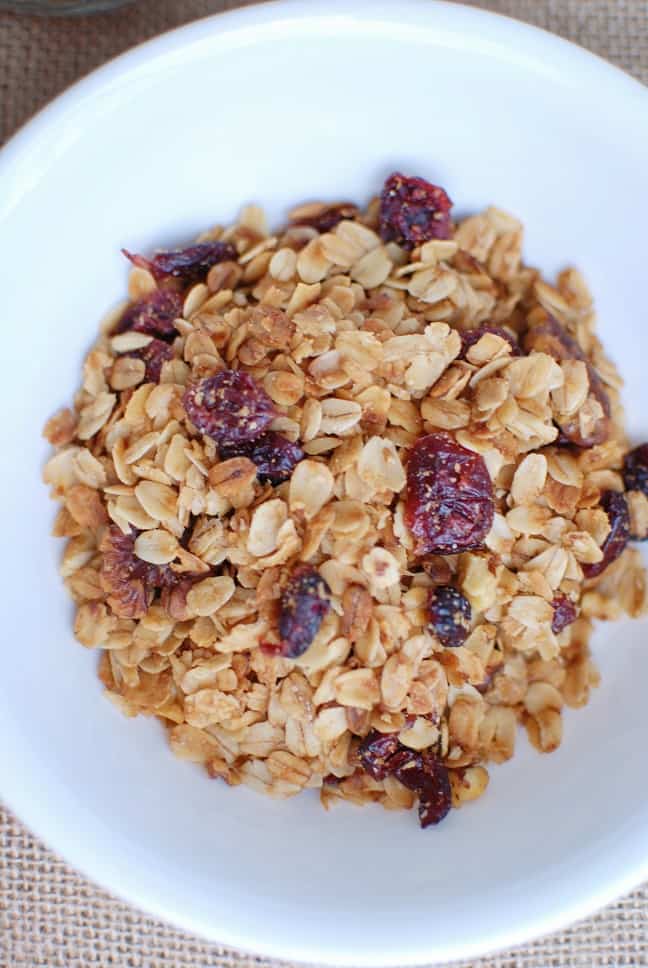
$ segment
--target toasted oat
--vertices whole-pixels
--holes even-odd
[[[599,679],[587,648],[593,620],[647,612],[648,586],[639,553],[624,546],[628,536],[648,536],[648,474],[635,458],[621,525],[607,514],[605,492],[623,492],[625,440],[619,396],[620,379],[595,336],[591,296],[577,270],[565,270],[554,287],[522,263],[522,225],[494,207],[452,225],[446,193],[419,180],[393,176],[391,195],[362,212],[349,203],[303,205],[293,211],[294,224],[271,235],[261,208],[248,206],[234,225],[208,233],[195,247],[136,264],[127,283],[131,303],[110,314],[85,362],[75,406],[51,417],[43,433],[55,449],[43,476],[60,506],[53,532],[67,540],[60,571],[77,607],[74,631],[82,646],[101,650],[100,677],[111,700],[128,715],[154,715],[167,725],[171,750],[231,784],[242,783],[279,798],[320,786],[324,805],[338,798],[404,810],[417,801],[423,825],[482,795],[489,782],[488,765],[512,757],[519,723],[539,751],[552,751],[562,742],[562,706],[584,706]],[[407,475],[412,448],[422,436],[437,434],[482,469],[469,480],[449,456],[442,501],[432,479],[424,489],[427,515],[471,515],[460,487],[478,486],[492,525],[481,544],[454,545],[444,554],[417,555]],[[222,371],[244,371],[221,385],[257,387],[269,416],[262,449],[242,397],[213,400],[228,411],[230,440],[209,435],[219,421],[190,422],[185,403],[204,399],[194,388]],[[290,441],[291,469],[273,466],[271,441]],[[159,378],[147,361],[160,352]]]

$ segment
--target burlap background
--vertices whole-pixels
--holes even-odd
[[[73,871],[37,841],[8,813],[0,810],[0,968],[214,968],[279,968],[278,964],[205,943],[154,920],[107,895]],[[26,18],[0,13],[0,143],[32,113],[79,76],[136,43],[194,18],[244,4],[231,0],[141,0],[132,7],[107,15],[71,20]],[[636,968],[648,965],[648,885],[593,918],[559,934],[472,964],[470,968]],[[648,0],[479,0],[475,4],[531,22],[569,38],[611,60],[648,84]],[[466,961],[455,968],[469,968]]]

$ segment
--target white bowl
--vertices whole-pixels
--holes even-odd
[[[574,259],[590,279],[600,311],[602,336],[627,379],[626,401],[632,434],[648,437],[648,408],[645,240],[648,221],[648,95],[637,83],[602,61],[548,34],[477,10],[436,3],[306,0],[243,10],[194,24],[140,47],[81,82],[32,121],[0,154],[0,274],[2,278],[4,375],[0,383],[3,484],[2,626],[4,642],[0,694],[0,770],[3,796],[18,815],[70,862],[128,901],[214,940],[275,956],[356,965],[410,964],[472,956],[552,930],[588,913],[648,876],[648,778],[644,755],[648,727],[646,623],[602,626],[595,640],[604,683],[587,709],[566,717],[565,743],[554,756],[540,757],[521,739],[515,760],[494,772],[488,795],[479,803],[452,814],[440,828],[420,831],[413,816],[344,806],[324,814],[314,793],[281,803],[210,781],[198,768],[173,759],[156,722],[124,719],[101,696],[94,655],[73,641],[70,604],[56,573],[61,546],[47,537],[54,513],[38,475],[47,449],[39,434],[46,417],[71,398],[101,313],[124,292],[126,269],[119,246],[141,251],[190,239],[208,224],[231,218],[243,201],[258,200],[277,220],[294,201],[321,197],[366,199],[395,167],[444,184],[464,214],[492,202],[522,216],[527,226],[526,257],[549,274]]]

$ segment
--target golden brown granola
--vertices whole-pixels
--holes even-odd
[[[204,765],[210,775],[280,797],[319,787],[324,806],[337,798],[409,809],[422,790],[412,778],[425,753],[448,777],[454,807],[482,795],[489,781],[487,764],[512,757],[519,723],[539,751],[554,751],[562,740],[562,706],[582,707],[599,678],[587,648],[593,620],[642,615],[648,602],[641,556],[629,546],[606,564],[615,525],[608,494],[625,490],[622,469],[627,448],[619,390],[622,382],[595,335],[593,301],[577,270],[564,271],[554,287],[522,262],[522,224],[494,207],[418,244],[381,237],[380,202],[374,199],[366,210],[316,203],[293,210],[288,226],[271,236],[262,210],[249,205],[234,225],[205,233],[199,243],[221,243],[219,260],[190,278],[134,256],[126,303],[108,316],[86,361],[74,406],[49,419],[44,433],[56,450],[43,475],[60,507],[53,532],[67,540],[60,571],[77,607],[75,634],[83,646],[100,650],[99,673],[108,695],[125,714],[158,716],[176,755]],[[419,552],[407,506],[413,446],[424,437],[440,434],[481,458],[492,483],[489,528],[481,545],[443,554]],[[258,411],[260,442],[217,439],[189,417],[187,387],[195,388],[192,418],[199,421],[210,377],[244,372],[272,406]],[[631,534],[648,535],[648,499],[640,489],[627,495]],[[369,747],[383,736],[379,762],[414,766],[379,769]],[[300,597],[322,604],[317,616],[298,614]],[[283,473],[270,446],[279,437],[286,448]],[[463,636],[454,641],[452,623],[460,618]]]

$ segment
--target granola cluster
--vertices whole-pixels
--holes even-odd
[[[628,453],[619,398],[620,378],[595,335],[592,299],[578,271],[564,270],[553,287],[522,262],[522,225],[495,207],[454,223],[447,193],[421,179],[395,174],[364,212],[351,203],[301,205],[281,231],[271,235],[259,207],[246,207],[235,225],[210,231],[188,249],[145,257],[130,255],[129,300],[109,315],[85,364],[75,404],[50,419],[44,433],[56,450],[43,472],[59,508],[53,534],[67,539],[60,572],[77,606],[75,633],[82,646],[100,651],[99,674],[108,696],[125,714],[158,716],[177,755],[205,766],[210,775],[282,798],[316,787],[325,806],[339,797],[360,804],[376,800],[392,810],[417,806],[424,827],[485,792],[489,765],[512,757],[520,723],[538,751],[555,751],[562,739],[562,708],[583,706],[598,678],[587,647],[594,620],[644,613],[648,600],[640,553],[627,542],[648,536],[648,444]]]

